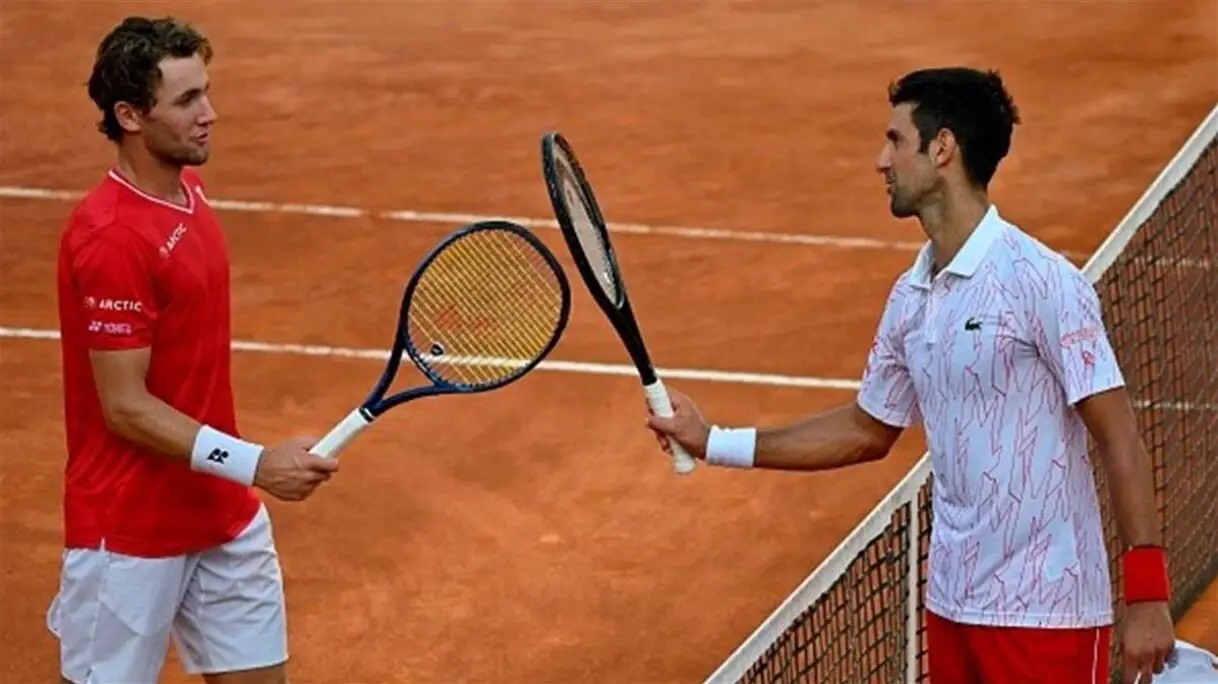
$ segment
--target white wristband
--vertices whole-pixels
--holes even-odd
[[[261,445],[242,440],[219,431],[207,425],[202,425],[197,434],[192,448],[191,463],[192,470],[210,474],[249,486],[253,483],[255,474],[263,449]]]
[[[757,428],[748,428],[732,429],[713,426],[708,441],[705,461],[712,465],[746,469],[753,468]]]

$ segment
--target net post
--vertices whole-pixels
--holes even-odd
[[[916,491],[910,503],[910,519],[907,527],[909,538],[909,554],[906,576],[907,603],[906,620],[906,671],[905,683],[912,684],[918,681],[918,650],[919,602],[918,598],[920,562],[920,516],[918,508],[919,494]]]

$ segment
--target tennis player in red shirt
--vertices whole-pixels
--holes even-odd
[[[205,163],[216,114],[210,102],[207,66],[213,53],[207,38],[185,23],[132,17],[113,29],[99,45],[87,91],[102,113],[99,130],[117,145],[117,163],[75,208],[62,235],[57,267],[68,456],[64,492],[65,546],[60,587],[48,613],[48,626],[60,641],[61,681],[76,684],[140,684],[157,682],[172,636],[186,670],[213,684],[284,683],[287,655],[283,583],[267,512],[252,486],[288,502],[304,500],[337,469],[336,463],[307,453],[313,439],[294,439],[268,449],[239,437],[230,378],[230,277],[225,238],[198,175],[187,168]]]

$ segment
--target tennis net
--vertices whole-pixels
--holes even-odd
[[[1218,427],[1218,219],[1218,111],[1217,105],[1083,268],[1099,292],[1109,332],[1136,407],[1142,436],[1153,459],[1158,518],[1164,536],[1173,588],[1172,615],[1178,620],[1218,575]],[[925,455],[912,470],[806,580],[768,618],[707,680],[707,684],[863,684],[928,682],[924,637],[924,594],[931,525],[931,468]],[[1119,536],[1111,508],[1107,478],[1099,458],[1092,453],[1108,546],[1117,620],[1121,618]],[[1112,639],[1113,667],[1120,669],[1119,639]]]

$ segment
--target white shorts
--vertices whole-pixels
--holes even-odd
[[[287,661],[285,606],[282,577],[268,513],[263,506],[248,527],[233,541],[202,552],[167,558],[137,558],[103,550],[68,549],[64,554],[60,588],[47,614],[47,625],[60,641],[60,674],[75,684],[156,684],[172,637],[186,672],[193,675],[261,668]]]

